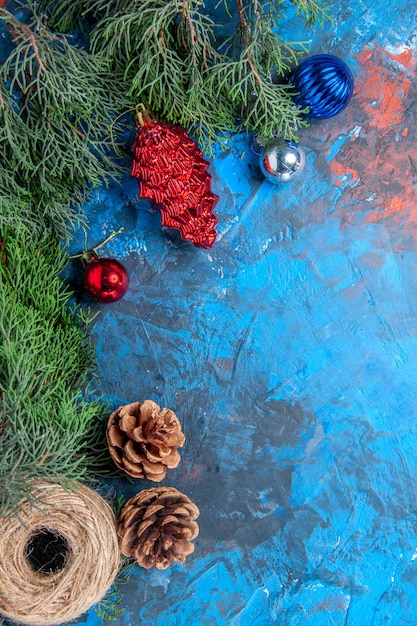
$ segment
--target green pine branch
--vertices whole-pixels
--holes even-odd
[[[294,6],[298,15],[302,15],[305,19],[308,26],[312,26],[318,22],[321,26],[328,20],[331,19],[331,10],[332,6],[322,4],[314,0],[292,0]]]
[[[29,24],[21,23],[7,9],[1,8],[0,18],[8,27],[15,46],[0,68],[0,228],[15,227],[19,222],[33,235],[40,235],[47,229],[59,237],[67,237],[74,223],[82,218],[80,206],[87,200],[89,192],[103,183],[120,176],[122,169],[114,157],[110,136],[110,126],[117,114],[128,107],[124,86],[116,79],[109,81],[110,69],[109,61],[89,53],[73,44],[69,37],[52,32],[47,28],[44,18],[35,14]]]
[[[40,478],[67,484],[74,480],[92,481],[101,472],[107,461],[108,456],[103,429],[104,405],[93,399],[89,387],[92,381],[95,353],[89,337],[90,319],[83,311],[69,308],[71,292],[65,288],[59,275],[68,259],[55,241],[46,238],[38,244],[28,244],[13,236],[7,234],[1,243],[0,260],[0,435],[2,453],[0,457],[0,517],[10,512],[18,514],[19,503],[24,496],[33,497],[31,490],[35,481]]]
[[[128,86],[128,93],[132,107],[141,101],[161,119],[180,124],[195,136],[204,150],[211,151],[216,141],[224,142],[229,134],[247,129],[267,138],[279,133],[290,139],[296,139],[297,130],[307,123],[302,111],[294,107],[289,88],[282,84],[274,84],[270,76],[286,77],[306,48],[303,42],[287,42],[280,29],[287,10],[291,4],[309,27],[330,18],[329,7],[315,0],[293,0],[287,5],[281,0],[232,0],[220,2],[210,15],[203,0],[76,0],[70,3],[66,0],[40,0],[40,5],[48,12],[52,24],[56,27],[69,29],[87,18],[93,22],[90,39],[93,52],[110,60],[114,74]]]
[[[117,621],[120,615],[124,613],[124,609],[122,605],[123,596],[122,595],[122,588],[130,579],[135,563],[133,558],[122,556],[121,566],[113,584],[107,592],[103,599],[96,605],[94,610],[98,617],[106,621]]]

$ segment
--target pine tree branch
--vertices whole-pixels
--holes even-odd
[[[64,287],[59,275],[68,259],[55,242],[48,238],[36,244],[29,244],[14,236],[5,235],[2,241],[2,257],[0,261],[0,420],[1,453],[0,458],[0,516],[18,513],[20,501],[27,496],[31,497],[31,487],[36,479],[65,482],[76,480],[92,481],[102,472],[107,462],[108,456],[104,433],[104,419],[105,405],[92,398],[93,390],[88,391],[93,376],[94,350],[90,338],[91,318],[80,310],[68,308],[72,293]]]
[[[322,26],[326,21],[331,19],[331,10],[334,5],[323,4],[315,0],[292,0],[292,2],[296,8],[297,14],[305,17],[308,26],[312,26],[317,23]],[[275,4],[276,0],[274,0]]]
[[[245,49],[245,54],[247,58],[249,66],[253,74],[258,85],[262,85],[262,80],[255,68],[250,52],[250,44],[248,32],[248,25],[245,18],[243,9],[242,0],[236,0],[236,4],[240,23],[241,32],[242,32]]]
[[[3,7],[0,11],[0,19],[12,30],[14,48],[0,68],[0,89],[2,96],[0,114],[0,227],[12,226],[20,221],[23,228],[33,224],[27,231],[29,236],[49,230],[60,237],[68,237],[74,223],[82,218],[79,207],[86,201],[91,190],[120,176],[123,168],[114,155],[110,137],[110,125],[117,113],[128,108],[125,86],[117,79],[109,81],[110,66],[108,62],[73,45],[68,37],[54,33],[46,27],[44,17],[34,14],[30,24],[24,24]]]
[[[288,42],[279,33],[285,14],[285,4],[280,0],[235,0],[234,6],[223,2],[229,24],[218,25],[212,18],[221,12],[218,6],[210,15],[201,0],[83,0],[77,0],[69,7],[67,0],[54,0],[51,9],[50,0],[40,0],[41,6],[47,8],[53,23],[59,25],[72,25],[86,17],[93,20],[90,39],[93,52],[111,60],[113,73],[130,85],[128,95],[132,106],[142,101],[161,119],[181,124],[199,140],[203,149],[210,152],[215,142],[245,128],[264,135],[279,127],[294,139],[295,129],[305,124],[300,111],[289,105],[290,97],[288,90],[268,87],[272,73],[282,77],[290,72],[299,55],[307,49],[302,42]],[[315,0],[290,0],[298,15],[303,18],[307,26],[329,19],[329,8]],[[266,116],[268,109],[272,112],[270,121]]]
[[[28,25],[21,22],[11,13],[7,10],[1,7],[0,12],[0,18],[4,21],[13,37],[15,40],[19,40],[19,35],[23,34],[28,41],[33,50],[34,55],[38,63],[41,70],[45,72],[47,71],[42,60],[34,33]]]

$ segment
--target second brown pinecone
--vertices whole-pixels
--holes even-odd
[[[167,468],[174,468],[178,466],[180,458],[177,448],[182,447],[185,441],[185,437],[181,430],[181,425],[176,415],[171,409],[165,408],[161,409],[156,403],[150,400],[146,400],[142,403],[136,402],[120,407],[110,415],[107,426],[107,439],[110,453],[116,465],[134,478],[147,478],[153,481],[158,482],[165,478]]]
[[[171,487],[160,487],[143,490],[127,501],[121,512],[118,525],[118,533],[121,540],[121,550],[124,555],[133,557],[140,566],[147,568],[155,567],[161,570],[165,569],[173,562],[184,562],[187,556],[194,552],[194,544],[190,542],[198,536],[199,528],[196,519],[199,514],[199,509],[186,495]]]

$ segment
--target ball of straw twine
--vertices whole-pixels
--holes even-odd
[[[26,514],[0,519],[0,614],[16,622],[40,626],[52,626],[73,620],[101,600],[114,580],[120,564],[120,555],[113,511],[103,498],[90,488],[79,484],[76,491],[66,491],[60,486],[41,482],[36,485],[35,495],[39,500],[34,507],[26,500],[20,504]],[[46,532],[61,537],[67,545],[62,567],[49,573],[35,570],[28,560],[27,546],[35,536]]]

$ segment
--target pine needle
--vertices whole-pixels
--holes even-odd
[[[303,112],[293,106],[289,90],[273,83],[271,76],[285,77],[306,49],[305,42],[287,42],[279,32],[285,13],[285,3],[280,0],[237,0],[219,3],[210,14],[202,0],[75,0],[70,3],[64,0],[40,0],[41,7],[49,12],[52,25],[70,30],[87,18],[92,22],[90,40],[92,52],[111,60],[113,74],[129,86],[128,94],[132,106],[143,101],[160,119],[180,124],[195,136],[204,151],[211,153],[216,142],[224,143],[224,139],[233,132],[252,131],[264,137],[270,137],[279,132],[289,139],[296,139],[297,130],[306,123]],[[294,0],[290,3],[308,28],[317,23],[321,25],[330,17],[330,7],[315,0]],[[221,24],[220,15],[228,24]]]
[[[84,311],[68,308],[72,293],[65,288],[59,275],[68,259],[56,243],[47,238],[37,244],[26,244],[16,236],[5,235],[1,243],[0,256],[0,436],[1,445],[0,466],[0,516],[18,512],[19,501],[29,495],[33,481],[40,478],[62,482],[81,480],[90,482],[98,476],[105,466],[108,457],[103,428],[104,404],[93,399],[88,387],[92,380],[95,357],[89,334],[91,319]]]
[[[20,223],[32,235],[42,235],[46,229],[60,238],[67,238],[72,228],[82,217],[80,206],[85,203],[92,189],[120,176],[122,169],[113,152],[108,129],[116,113],[128,107],[124,84],[116,79],[109,80],[110,72],[109,62],[74,45],[69,37],[52,32],[47,28],[44,17],[34,14],[29,24],[21,23],[7,9],[1,8],[0,19],[8,26],[14,47],[0,69],[0,89],[2,96],[0,111],[0,228],[14,227]]]

